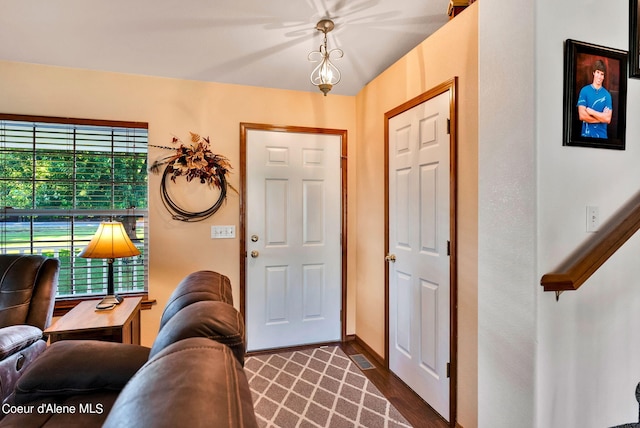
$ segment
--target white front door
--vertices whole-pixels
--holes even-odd
[[[390,118],[388,123],[389,177],[389,253],[387,257],[389,264],[389,368],[448,421],[449,418],[449,380],[447,372],[450,350],[450,258],[448,252],[450,232],[450,137],[448,130],[451,89]]]
[[[247,349],[251,351],[341,340],[342,276],[342,215],[341,168],[342,136],[304,132],[287,132],[259,129],[246,129],[246,206],[245,247],[247,252],[245,289],[246,303]]]

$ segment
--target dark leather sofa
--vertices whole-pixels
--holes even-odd
[[[151,349],[142,346],[85,340],[55,342],[32,364],[19,380],[13,394],[3,408],[0,427],[67,427],[71,426],[140,427],[257,427],[250,389],[243,369],[245,348],[243,318],[232,305],[231,287],[228,277],[212,271],[199,271],[189,275],[177,286],[164,309],[158,334]]]
[[[46,342],[43,338],[43,332],[50,324],[54,307],[59,268],[59,260],[38,255],[0,255],[0,398],[2,402],[11,394],[18,379],[36,357],[42,353],[46,347]]]

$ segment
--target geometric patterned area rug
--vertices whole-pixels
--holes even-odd
[[[349,357],[337,346],[325,347],[247,357],[244,368],[252,393],[258,423],[261,428],[322,427],[340,428],[345,427],[368,427],[372,428],[401,427],[412,427],[397,410],[363,374]]]

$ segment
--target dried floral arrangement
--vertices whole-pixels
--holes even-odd
[[[173,136],[172,144],[180,144],[176,147],[160,146],[151,145],[151,146],[175,151],[173,154],[156,161],[150,167],[151,172],[159,174],[164,165],[163,178],[161,184],[161,193],[163,202],[166,208],[171,212],[174,219],[187,222],[204,220],[210,216],[218,210],[226,198],[227,186],[238,193],[234,187],[227,183],[227,175],[232,168],[228,159],[224,156],[212,152],[209,138],[190,132],[191,144],[185,144],[180,138]],[[220,190],[220,196],[214,205],[208,209],[200,212],[193,212],[183,209],[176,205],[170,197],[166,187],[166,179],[168,178],[175,183],[177,178],[183,176],[190,182],[196,179],[201,183],[216,187]]]
[[[203,137],[196,133],[190,132],[191,140],[192,144],[188,145],[183,142],[180,138],[174,136],[172,140],[173,144],[179,143],[179,147],[155,146],[161,148],[175,151],[175,153],[153,163],[150,170],[155,173],[159,173],[162,166],[165,165],[169,170],[171,180],[175,182],[177,177],[185,176],[187,181],[191,181],[196,178],[201,182],[220,188],[221,183],[219,177],[224,176],[232,169],[229,160],[224,156],[212,153],[209,137]]]

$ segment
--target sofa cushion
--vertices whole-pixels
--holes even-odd
[[[244,322],[240,313],[232,306],[223,302],[206,300],[194,303],[184,308],[172,317],[159,332],[155,340],[150,353],[151,358],[169,345],[183,339],[193,337],[204,337],[221,343],[230,347],[240,364],[244,364],[245,347],[244,342]]]
[[[177,313],[182,309],[191,304],[204,300],[217,301],[221,301],[232,305],[233,301],[231,285],[229,277],[213,271],[196,271],[186,276],[178,285],[169,298],[162,314],[160,325],[160,329]]]
[[[119,395],[105,422],[103,428],[157,428],[187,426],[192,428],[231,427],[256,428],[257,424],[252,401],[251,391],[244,371],[228,347],[220,343],[203,338],[189,338],[170,345],[153,357],[135,375]]]
[[[106,391],[120,391],[137,370],[148,360],[149,348],[135,345],[89,340],[69,340],[54,343],[29,366],[16,385],[14,399],[15,403],[21,404],[53,397],[77,395],[83,393]]]
[[[0,327],[15,325],[29,324],[44,329],[48,326],[53,308],[53,299],[57,285],[57,279],[59,264],[58,259],[51,259],[38,255],[0,255]]]
[[[9,356],[29,346],[42,338],[42,330],[36,327],[28,325],[18,325],[0,328],[0,360],[4,359]]]

